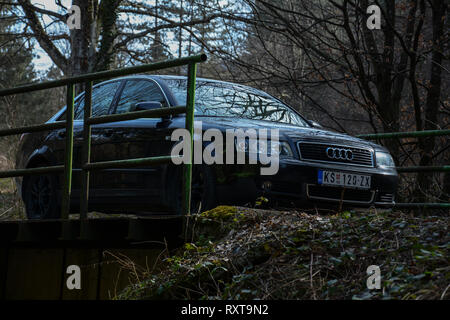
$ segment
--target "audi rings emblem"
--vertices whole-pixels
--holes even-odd
[[[353,159],[353,154],[352,150],[348,149],[340,148],[329,147],[326,149],[326,153],[328,157],[328,158],[332,159],[341,160],[345,160],[352,161]]]

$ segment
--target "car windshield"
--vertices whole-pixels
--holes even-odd
[[[220,82],[204,81],[199,80],[196,84],[195,103],[195,116],[202,116],[230,117],[286,123],[304,127],[309,125],[303,118],[281,102],[274,98],[257,90],[247,87]],[[176,100],[178,105],[185,105],[187,88],[186,87],[187,81],[184,79],[173,79],[163,78],[171,90]]]

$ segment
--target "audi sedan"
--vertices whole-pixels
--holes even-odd
[[[245,205],[253,203],[258,197],[263,196],[274,206],[278,204],[309,206],[393,206],[398,176],[391,156],[385,148],[374,143],[324,129],[317,123],[307,120],[287,104],[264,92],[245,86],[227,82],[198,78],[195,98],[195,121],[202,121],[202,130],[217,129],[224,133],[227,129],[279,129],[279,142],[275,143],[279,157],[279,171],[273,175],[261,175],[259,164],[196,164],[193,169],[192,196],[192,212],[207,210],[219,204]],[[171,164],[147,167],[110,169],[91,172],[89,210],[126,213],[149,212],[180,212],[182,166]],[[91,162],[169,155],[176,144],[171,137],[173,130],[185,127],[185,115],[154,119],[147,118],[96,125],[92,126]],[[140,75],[120,78],[94,85],[92,96],[92,113],[94,117],[149,109],[185,105],[187,81],[185,77]],[[16,180],[25,204],[28,219],[42,219],[59,217],[63,175],[51,175],[31,176]],[[58,165],[64,164],[65,128],[45,133],[24,134],[21,138],[20,149],[17,159],[18,168]],[[74,143],[74,165],[71,204],[71,212],[79,212],[84,93],[75,98]],[[65,106],[51,118],[48,122],[65,120]],[[250,152],[245,148],[236,143],[234,148],[240,148],[245,152]],[[203,147],[211,142],[203,142]]]

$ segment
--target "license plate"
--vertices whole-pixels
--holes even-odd
[[[371,183],[371,176],[365,175],[356,174],[340,172],[320,170],[318,170],[318,184],[325,185],[339,186],[355,188],[362,189],[370,189]]]

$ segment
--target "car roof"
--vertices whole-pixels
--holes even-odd
[[[138,75],[133,75],[117,78],[116,78],[109,81],[116,80],[121,80],[141,78],[144,79],[152,79],[157,81],[164,80],[186,80],[188,76],[170,75],[154,75],[136,74]],[[258,92],[260,94],[269,97],[273,97],[265,92],[255,88],[248,86],[240,84],[227,81],[212,79],[208,78],[196,77],[196,81],[201,81],[215,83],[219,83],[226,84],[239,87],[243,89],[249,90],[254,92]]]

